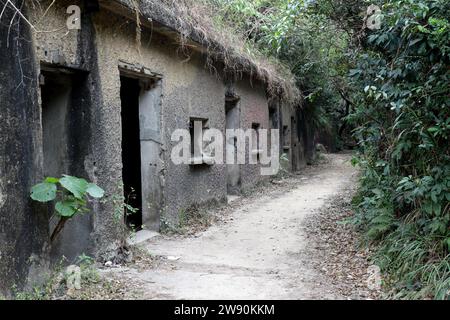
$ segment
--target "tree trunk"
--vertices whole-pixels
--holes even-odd
[[[52,243],[53,243],[56,238],[60,233],[63,229],[68,219],[69,218],[62,217],[55,228],[52,234],[50,239]]]

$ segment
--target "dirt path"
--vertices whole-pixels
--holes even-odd
[[[302,175],[291,179],[286,192],[280,192],[278,185],[273,191],[263,192],[232,206],[235,208],[228,211],[224,220],[202,233],[185,238],[155,237],[144,243],[145,250],[155,256],[160,257],[157,265],[151,268],[116,268],[108,272],[125,281],[135,290],[135,297],[147,299],[346,299],[326,275],[319,271],[310,260],[327,259],[314,252],[316,246],[320,250],[310,238],[305,219],[326,208],[327,200],[338,197],[355,182],[357,172],[349,163],[350,155],[328,155],[328,164],[307,169]]]

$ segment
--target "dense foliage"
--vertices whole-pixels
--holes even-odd
[[[448,19],[450,15],[450,3],[445,0],[391,0],[382,2],[383,21],[381,29],[367,35],[364,49],[356,55],[357,66],[350,73],[352,83],[355,88],[354,100],[356,105],[351,118],[357,127],[355,133],[360,143],[360,164],[363,169],[360,194],[355,200],[358,210],[358,223],[367,233],[368,239],[380,241],[380,250],[375,260],[390,275],[399,297],[416,298],[423,297],[448,298],[450,294],[450,152],[449,144],[450,134],[450,25]]]
[[[303,109],[306,117],[313,127],[331,129],[335,123],[336,133],[341,120],[346,114],[346,104],[342,100],[341,96],[346,90],[344,81],[348,68],[344,54],[347,50],[348,35],[337,27],[325,15],[312,13],[314,8],[308,5],[309,1],[297,0],[211,0],[220,10],[219,19],[228,24],[232,25],[245,35],[249,44],[268,56],[273,57],[285,64],[294,75],[298,86],[304,97]]]

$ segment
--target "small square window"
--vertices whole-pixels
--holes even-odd
[[[190,165],[201,165],[206,164],[211,165],[213,164],[211,160],[211,155],[207,153],[205,149],[205,145],[203,141],[203,135],[205,131],[209,129],[208,119],[204,118],[190,118],[189,128],[190,132],[191,144],[191,158]],[[196,130],[196,125],[197,127],[197,133]]]

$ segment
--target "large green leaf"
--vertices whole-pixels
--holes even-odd
[[[46,202],[53,201],[56,197],[57,187],[56,185],[52,183],[45,182],[35,185],[31,190],[31,198],[36,201],[45,203]]]
[[[87,181],[83,179],[74,177],[72,176],[64,175],[64,177],[60,180],[60,184],[66,189],[72,193],[76,198],[81,199],[85,196],[88,186],[89,185]]]
[[[77,204],[76,202],[72,201],[65,201],[61,202],[57,202],[55,208],[58,213],[63,217],[70,218],[74,216],[77,212],[78,211]]]
[[[95,184],[94,183],[90,183],[88,184],[87,193],[90,195],[95,198],[101,198],[104,196],[105,192],[104,190]]]

